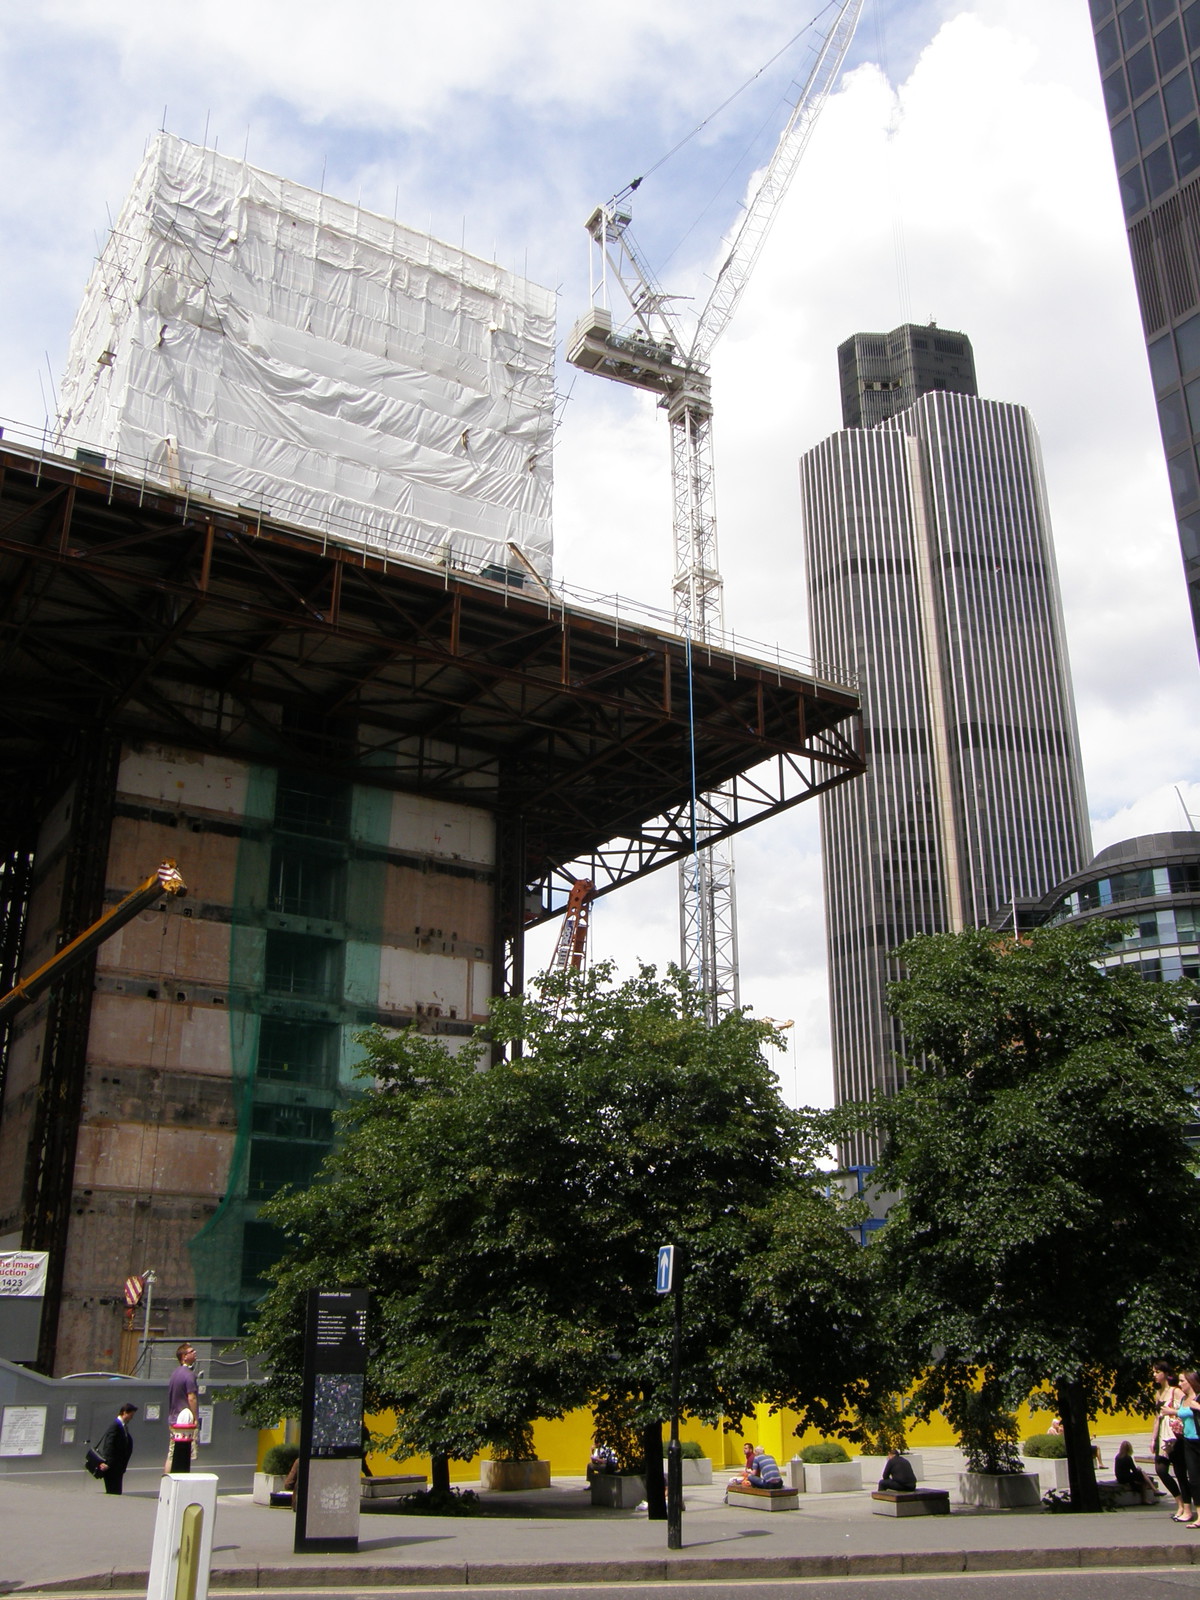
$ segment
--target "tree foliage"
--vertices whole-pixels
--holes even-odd
[[[886,1139],[876,1179],[903,1195],[869,1253],[892,1308],[889,1314],[914,1370],[924,1373],[917,1409],[969,1413],[968,1391],[981,1387],[996,1411],[1013,1408],[1047,1382],[1067,1425],[1073,1502],[1090,1504],[1095,1484],[1085,1437],[1087,1414],[1146,1402],[1149,1365],[1163,1350],[1193,1350],[1200,1325],[1200,1296],[1189,1258],[1200,1202],[1184,1125],[1192,1116],[1197,1061],[1189,1027],[1192,984],[1152,984],[1121,970],[1106,974],[1096,966],[1116,935],[1111,924],[1042,929],[1016,942],[985,930],[916,938],[897,951],[906,975],[891,987],[891,1001],[914,1059],[901,1092],[871,1110]]]
[[[678,971],[661,980],[649,967],[621,984],[601,965],[582,978],[549,980],[538,996],[495,1001],[487,1034],[494,1059],[484,1070],[481,1041],[453,1056],[435,1041],[412,1032],[362,1034],[371,1087],[342,1118],[340,1144],[309,1191],[277,1197],[266,1210],[290,1240],[252,1334],[271,1371],[247,1403],[258,1421],[295,1411],[299,1402],[303,1295],[308,1288],[361,1281],[373,1289],[367,1404],[397,1416],[387,1447],[397,1454],[528,1454],[531,1422],[590,1402],[597,1407],[601,1433],[628,1458],[639,1433],[668,1414],[671,1302],[653,1292],[654,1251],[661,1243],[676,1243],[685,1268],[682,1405],[696,1417],[742,1419],[762,1400],[795,1405],[824,1424],[860,1398],[872,1335],[859,1288],[861,1264],[842,1202],[823,1194],[818,1166],[829,1136],[821,1115],[789,1110],[761,1053],[772,1028],[737,1012],[710,1026],[696,992]]]

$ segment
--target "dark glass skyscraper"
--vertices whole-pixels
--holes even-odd
[[[839,431],[801,458],[802,492],[813,654],[858,670],[870,769],[863,778],[821,797],[821,809],[835,1083],[839,1102],[894,1087],[901,1041],[886,1007],[887,953],[912,935],[986,925],[1000,906],[1036,900],[1089,859],[1090,842],[1076,724],[1038,442],[1030,416],[1020,407],[944,391],[930,392],[874,428]],[[869,1139],[845,1153],[860,1163],[873,1158]]]
[[[1122,200],[1197,639],[1200,647],[1200,477],[1197,448],[1200,443],[1200,119],[1197,114],[1197,87],[1200,83],[1200,0],[1180,5],[1179,0],[1089,0]]]
[[[886,334],[855,333],[838,348],[844,428],[871,427],[911,405],[923,394],[937,390],[977,395],[973,352],[969,339],[962,333],[944,330],[931,323],[926,326],[905,324]]]

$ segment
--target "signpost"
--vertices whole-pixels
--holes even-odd
[[[360,1487],[369,1290],[359,1288],[309,1291],[307,1307],[300,1450],[294,1547],[295,1552],[357,1551],[361,1491]]]
[[[682,1299],[682,1275],[675,1245],[659,1246],[656,1267],[656,1293],[673,1295],[673,1324],[671,1412],[670,1435],[667,1457],[667,1544],[670,1549],[682,1548],[682,1460],[679,1434],[680,1412],[680,1378]]]

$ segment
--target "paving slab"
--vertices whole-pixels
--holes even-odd
[[[800,1498],[800,1509],[768,1518],[722,1502],[728,1471],[712,1484],[685,1489],[684,1549],[667,1551],[665,1524],[648,1522],[645,1512],[592,1508],[582,1479],[558,1478],[550,1490],[483,1496],[489,1515],[473,1518],[430,1518],[397,1514],[377,1500],[362,1514],[359,1552],[342,1556],[294,1554],[291,1512],[255,1505],[246,1493],[220,1495],[214,1537],[212,1587],[217,1590],[443,1587],[580,1583],[658,1582],[840,1577],[943,1572],[1011,1572],[1128,1566],[1200,1566],[1200,1535],[1187,1535],[1170,1519],[1171,1502],[1085,1517],[1048,1513],[1042,1510],[982,1511],[955,1505],[949,1517],[896,1520],[873,1516],[869,1490]],[[144,1592],[157,1502],[157,1475],[131,1480],[123,1497],[108,1496],[81,1471],[80,1481],[0,1482],[0,1593],[38,1589],[70,1593]],[[962,1459],[956,1450],[927,1451],[924,1483],[955,1490]],[[1106,1461],[1118,1441],[1101,1441]]]

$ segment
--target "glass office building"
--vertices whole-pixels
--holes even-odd
[[[1089,0],[1110,128],[1195,629],[1200,644],[1200,306],[1200,117],[1197,112],[1200,83],[1200,0],[1180,5],[1179,0]]]
[[[895,1087],[903,1045],[886,1005],[886,982],[897,974],[887,954],[911,936],[987,925],[1000,905],[1034,900],[1080,868],[1091,852],[1074,709],[1038,442],[1031,418],[1020,406],[934,391],[874,428],[841,430],[807,453],[800,461],[813,654],[842,662],[859,672],[869,767],[866,776],[820,798],[835,1085],[838,1100],[863,1099]],[[873,1160],[871,1140],[861,1139],[842,1156],[855,1165]]]
[[[1042,912],[1050,925],[1104,918],[1125,923],[1128,930],[1101,964],[1107,967],[1132,967],[1147,981],[1200,980],[1200,834],[1193,831],[1142,836],[1107,847],[1082,871],[1056,888]]]
[[[856,333],[837,348],[844,428],[871,427],[913,404],[924,393],[939,391],[978,394],[972,346],[967,336],[959,332],[942,329],[932,322],[927,325],[905,324],[887,333]]]

